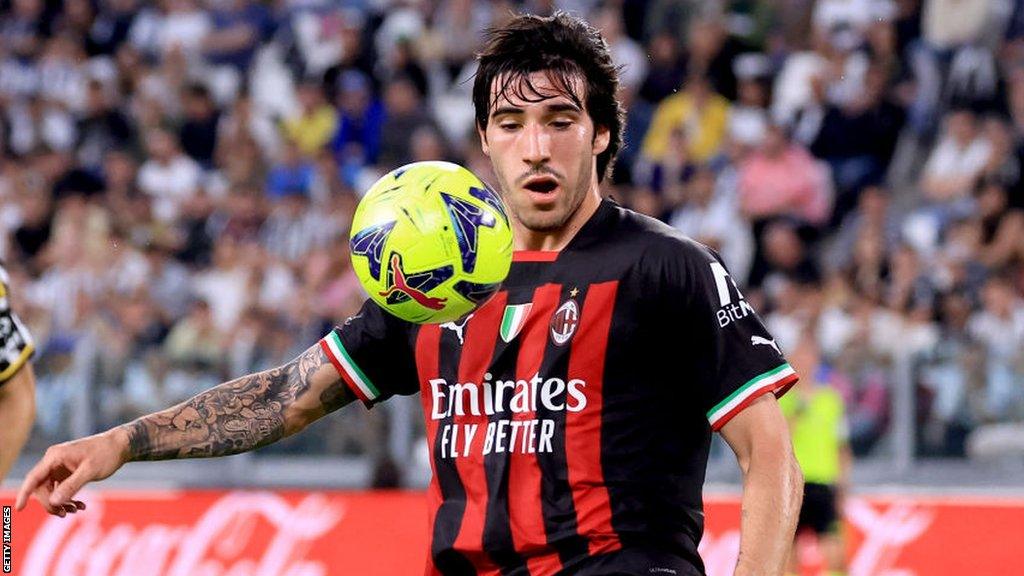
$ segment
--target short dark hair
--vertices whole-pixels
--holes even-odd
[[[499,98],[510,93],[528,102],[536,102],[555,96],[539,93],[529,79],[529,74],[544,70],[560,94],[567,96],[588,113],[595,125],[607,128],[610,134],[608,148],[597,157],[597,174],[600,182],[611,171],[615,157],[621,147],[625,112],[617,98],[619,71],[612,60],[608,46],[598,30],[583,20],[557,11],[553,16],[519,15],[506,24],[486,31],[483,48],[477,56],[479,63],[473,87],[473,100],[477,125],[486,130],[490,110]],[[586,102],[572,88],[577,76],[585,80]],[[491,93],[493,82],[502,76],[502,84],[493,100]]]

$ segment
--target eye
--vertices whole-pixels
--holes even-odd
[[[514,131],[519,128],[519,124],[515,122],[502,122],[498,125],[501,130],[508,132]]]
[[[568,128],[572,125],[572,121],[564,119],[555,120],[550,123],[555,129],[563,130]]]

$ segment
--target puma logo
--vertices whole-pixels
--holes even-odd
[[[454,321],[445,323],[440,325],[441,328],[445,328],[455,332],[459,340],[460,345],[464,344],[464,329],[469,320],[473,316],[470,314],[459,323]]]
[[[400,266],[400,257],[396,254],[392,254],[391,261],[391,268],[393,275],[393,280],[394,284],[385,291],[377,293],[383,297],[388,297],[395,292],[400,292],[408,296],[421,305],[429,309],[435,310],[439,310],[443,309],[447,298],[428,297],[425,293],[407,284],[405,276]]]
[[[751,336],[751,345],[767,345],[775,349],[777,353],[782,354],[779,348],[774,339],[770,340],[759,336],[753,335],[755,336]]]

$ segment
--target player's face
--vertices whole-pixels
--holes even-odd
[[[533,233],[554,233],[566,227],[590,195],[595,208],[600,198],[597,187],[596,156],[608,148],[609,131],[605,128],[596,129],[588,113],[555,86],[544,72],[534,72],[528,76],[532,86],[510,87],[492,104],[486,130],[481,131],[482,151],[489,156],[505,200],[520,226]],[[492,95],[505,83],[500,76],[492,84]],[[586,88],[579,80],[573,90],[581,96]]]

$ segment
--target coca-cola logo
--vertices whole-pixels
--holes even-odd
[[[143,527],[124,522],[105,526],[103,499],[88,499],[88,513],[61,518],[48,517],[35,535],[25,556],[22,574],[29,576],[87,576],[102,575],[123,576],[324,576],[329,572],[324,563],[304,558],[309,547],[332,530],[345,517],[345,506],[316,493],[307,496],[294,505],[272,492],[229,493],[215,502],[190,524],[165,524],[149,521]]]
[[[895,502],[882,511],[878,511],[867,502],[860,499],[849,499],[844,507],[844,513],[847,520],[863,534],[864,539],[851,559],[848,572],[850,576],[908,576],[916,573],[910,570],[896,566],[900,550],[920,538],[931,525],[935,516],[934,512],[908,502]]]
[[[895,502],[880,511],[865,500],[858,498],[848,498],[844,507],[844,516],[863,536],[861,543],[853,552],[848,569],[849,576],[913,576],[919,572],[898,565],[899,555],[903,549],[923,536],[934,520],[934,512],[910,502]],[[735,568],[740,546],[740,530],[730,529],[716,534],[706,531],[699,547],[699,552],[705,564],[707,576],[730,576]]]

